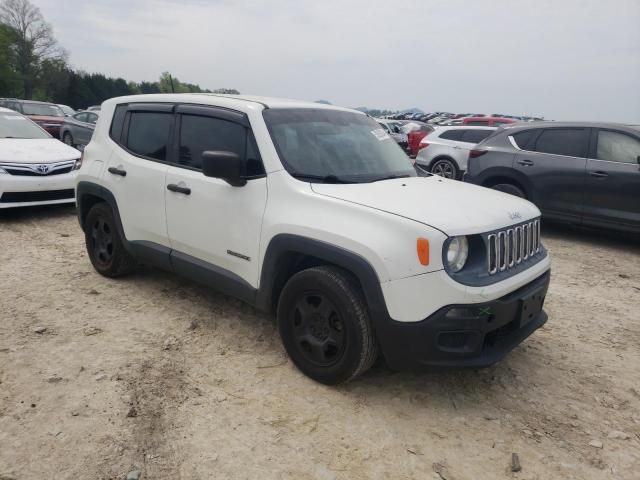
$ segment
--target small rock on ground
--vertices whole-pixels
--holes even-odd
[[[47,330],[47,328],[43,326],[38,326],[33,329],[34,334],[35,333],[38,334],[42,334],[46,332]]]
[[[141,471],[137,470],[136,470],[129,472],[126,477],[126,480],[139,480],[141,476]]]
[[[601,441],[597,440],[593,440],[589,442],[589,445],[595,448],[601,449],[603,448],[603,444]]]
[[[609,440],[610,439],[614,439],[627,440],[631,438],[631,435],[627,433],[620,431],[611,431],[608,435]]]

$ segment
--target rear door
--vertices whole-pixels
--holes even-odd
[[[513,164],[515,169],[528,177],[532,200],[545,214],[574,221],[580,221],[583,212],[586,159],[589,141],[589,128],[554,127],[522,132],[513,136],[519,149]]]
[[[174,124],[173,104],[146,103],[141,104],[119,105],[116,109],[110,131],[110,138],[118,144],[109,158],[103,178],[104,186],[115,196],[126,238],[130,241],[137,242],[134,246],[149,247],[139,255],[155,251],[158,255],[155,263],[163,261],[165,266],[169,266],[169,243],[166,226],[165,203],[165,178],[168,167],[167,161]]]
[[[586,223],[605,225],[612,223],[616,225],[633,229],[640,229],[640,155],[640,137],[626,132],[609,129],[593,129],[592,143],[587,162],[587,172],[584,215]]]

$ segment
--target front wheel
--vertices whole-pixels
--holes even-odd
[[[459,173],[456,163],[449,159],[439,159],[432,164],[431,169],[431,173],[445,178],[454,179],[458,179]]]
[[[378,346],[370,321],[365,300],[354,279],[346,272],[338,268],[321,266],[308,269],[295,274],[286,284],[281,294],[277,310],[278,326],[285,349],[296,366],[306,375],[319,382],[331,385],[349,381],[365,372],[373,365],[378,355]]]
[[[70,132],[65,132],[63,136],[63,142],[67,145],[75,148],[74,140]]]

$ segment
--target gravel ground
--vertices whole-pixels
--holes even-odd
[[[134,479],[138,470],[141,479],[458,479],[639,479],[640,473],[640,243],[637,239],[554,226],[545,228],[543,238],[553,257],[553,281],[547,298],[548,324],[496,366],[480,370],[396,374],[379,365],[358,381],[335,389],[310,382],[287,360],[272,319],[245,305],[177,277],[150,269],[116,281],[98,276],[89,263],[73,207],[0,212],[0,479]],[[522,470],[511,472],[512,453],[517,453]]]

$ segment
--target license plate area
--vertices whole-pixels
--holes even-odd
[[[520,309],[520,327],[523,327],[536,318],[541,312],[543,307],[545,296],[545,292],[536,292],[531,295],[522,299]]]

